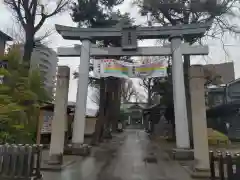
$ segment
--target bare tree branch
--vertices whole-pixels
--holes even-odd
[[[98,107],[100,104],[100,90],[98,89],[94,89],[94,90],[91,96],[88,96],[92,102],[96,104]]]
[[[21,8],[22,10],[21,4],[21,0],[16,0],[18,1],[12,0],[4,0],[4,3],[9,7],[17,14],[17,18],[20,22],[24,29],[26,28],[26,22],[24,21],[24,17],[25,17],[22,13]]]
[[[24,51],[23,60],[26,65],[29,70],[30,66],[30,61],[34,46],[34,40],[36,32],[38,32],[48,18],[50,18],[64,11],[68,8],[67,4],[71,3],[71,0],[60,0],[56,1],[55,8],[50,12],[48,12],[47,4],[44,4],[44,2],[49,3],[47,0],[4,0],[4,4],[10,8],[13,12],[14,16],[18,19],[25,32],[25,40]],[[39,23],[35,21],[39,19]],[[45,35],[41,38],[46,37]]]
[[[44,23],[46,19],[56,15],[57,14],[61,13],[61,12],[65,11],[67,6],[70,2],[69,0],[60,0],[57,5],[55,9],[50,13],[45,13],[45,8],[43,4],[38,5],[41,7],[41,19],[37,25],[35,27],[35,31],[37,31],[41,28]]]
[[[23,44],[24,42],[25,37],[24,35],[24,31],[21,25],[20,27],[19,24],[12,24],[12,26],[11,27],[7,27],[5,30],[7,33],[8,34],[13,38],[13,44]]]
[[[131,100],[132,97],[137,95],[136,88],[134,86],[132,81],[131,80],[127,80],[123,79],[121,81],[121,87],[120,91],[121,95],[121,98],[123,102],[127,102]]]

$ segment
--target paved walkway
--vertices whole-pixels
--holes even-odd
[[[124,133],[107,144],[103,144],[99,147],[95,148],[92,156],[86,158],[79,162],[74,164],[61,172],[44,172],[44,180],[192,180],[187,173],[177,162],[171,161],[166,153],[162,150],[157,145],[150,142],[145,132],[140,130],[127,130]]]

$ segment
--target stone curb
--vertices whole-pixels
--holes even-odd
[[[200,171],[194,170],[188,166],[182,166],[191,176],[192,178],[205,179],[209,179],[210,177],[210,172],[208,171]]]
[[[65,164],[57,165],[48,165],[46,162],[45,167],[41,167],[41,170],[44,171],[49,171],[58,172],[63,170],[67,167],[75,163],[77,161],[75,160],[70,160],[64,163]]]
[[[78,147],[76,148],[71,145],[66,146],[64,149],[64,155],[72,155],[85,156],[89,156],[91,153],[92,146],[91,146],[84,144],[80,147]]]

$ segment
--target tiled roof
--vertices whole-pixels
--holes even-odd
[[[3,32],[1,31],[0,30],[0,35],[4,40],[8,41],[12,41],[13,39],[9,36]]]

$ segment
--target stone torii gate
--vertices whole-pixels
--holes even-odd
[[[84,139],[85,117],[88,86],[89,66],[90,56],[106,57],[117,56],[172,56],[172,67],[174,107],[176,128],[176,140],[177,148],[183,149],[190,148],[189,137],[185,92],[183,69],[183,62],[182,55],[186,54],[193,55],[207,55],[209,51],[207,46],[190,46],[187,44],[182,44],[182,37],[199,37],[203,35],[210,26],[211,23],[200,24],[183,25],[159,27],[133,27],[125,26],[121,28],[111,27],[113,28],[81,28],[56,25],[56,30],[64,39],[81,41],[83,45],[70,48],[62,47],[58,48],[58,55],[61,57],[71,56],[72,57],[80,56],[81,62],[79,68],[79,76],[77,94],[77,98],[73,128],[73,133],[72,144],[77,146],[83,143]],[[137,39],[168,39],[171,43],[171,47],[137,47]],[[104,48],[91,47],[91,40],[104,40],[107,39],[113,39],[121,41],[121,47],[102,47]]]

